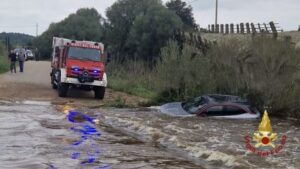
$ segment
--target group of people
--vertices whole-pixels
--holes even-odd
[[[24,66],[26,51],[23,47],[23,49],[20,49],[18,53],[17,53],[13,50],[10,51],[9,56],[11,62],[10,67],[11,73],[16,73],[16,63],[18,60],[19,64],[20,72],[24,72]]]

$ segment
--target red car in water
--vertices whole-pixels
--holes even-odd
[[[259,118],[260,114],[258,110],[249,104],[248,100],[242,98],[237,96],[225,95],[205,95],[196,98],[192,100],[185,102],[178,102],[165,104],[160,107],[161,112],[171,115],[175,115],[183,116],[194,115],[204,117],[217,117],[221,118],[244,119],[248,119]]]

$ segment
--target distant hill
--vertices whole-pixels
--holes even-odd
[[[6,41],[6,37],[9,37],[11,46],[14,48],[17,47],[25,46],[26,47],[31,47],[32,43],[32,41],[34,37],[30,35],[19,33],[9,33],[4,32],[0,33],[0,42],[3,42],[4,45]]]

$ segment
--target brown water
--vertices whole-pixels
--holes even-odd
[[[149,143],[145,143],[103,124],[98,126],[97,131],[101,133],[101,137],[95,137],[91,140],[100,150],[100,154],[97,156],[95,161],[90,164],[80,164],[89,158],[83,156],[77,159],[72,159],[71,155],[74,151],[83,154],[86,150],[91,149],[87,143],[76,149],[70,145],[80,137],[70,129],[74,124],[69,122],[63,113],[59,111],[53,106],[46,102],[36,102],[28,101],[26,102],[13,103],[9,102],[0,102],[0,169],[12,168],[15,169],[21,168],[36,169],[50,168],[49,169],[59,168],[63,169],[84,168],[116,168],[125,169],[130,168],[141,169],[164,168],[176,169],[185,168],[197,169],[203,167],[164,149],[160,148],[153,144]],[[94,115],[98,115],[100,121],[105,121],[103,116],[98,111],[93,110]]]
[[[67,120],[65,114],[58,110],[56,106],[46,102],[25,101],[16,103],[0,101],[0,169],[12,168],[16,169],[21,168],[35,169],[46,168],[52,169],[57,168],[118,168],[123,169],[130,168],[142,169],[163,168],[192,168],[196,169],[207,168],[278,168],[300,169],[300,138],[299,123],[293,120],[271,119],[274,132],[278,133],[279,137],[285,134],[288,138],[283,150],[277,155],[265,157],[260,157],[246,150],[244,136],[253,134],[257,129],[260,120],[231,120],[189,117],[171,117],[160,113],[156,110],[146,109],[110,109],[102,110],[96,109],[80,108],[79,111],[98,117],[100,123],[96,128],[101,135],[100,137],[94,137],[87,143],[79,147],[69,146],[81,137],[69,129],[75,125]],[[95,161],[90,164],[80,164],[89,158],[83,154],[88,150],[99,148],[100,152],[96,157]],[[72,152],[78,152],[83,155],[75,160],[71,158]],[[93,149],[88,145],[91,141],[94,145]]]
[[[192,161],[200,163],[206,168],[276,168],[280,169],[285,168],[292,169],[296,169],[300,168],[300,139],[299,122],[291,120],[275,119],[271,117],[273,131],[277,133],[279,138],[283,135],[287,135],[287,141],[284,147],[278,154],[265,157],[261,157],[248,151],[245,147],[245,142],[244,137],[248,135],[253,136],[253,132],[257,131],[260,120],[232,120],[192,117],[171,117],[160,113],[156,110],[144,109],[111,109],[103,111],[105,117],[105,122],[115,128],[131,135],[145,141],[154,143],[159,146],[164,147]],[[275,143],[280,144],[280,138]]]

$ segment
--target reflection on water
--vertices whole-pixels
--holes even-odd
[[[66,150],[70,151],[70,155],[72,159],[77,160],[77,159],[81,161],[80,163],[84,166],[88,164],[92,164],[95,163],[97,158],[100,158],[100,147],[98,143],[96,143],[96,140],[101,137],[101,133],[97,131],[94,120],[96,120],[93,118],[88,116],[88,115],[75,111],[69,111],[68,115],[67,116],[68,121],[72,123],[74,125],[69,129],[79,138],[71,142],[70,146],[67,147]],[[109,168],[109,165],[105,164],[105,165],[99,167],[95,167],[95,169],[105,169]]]

